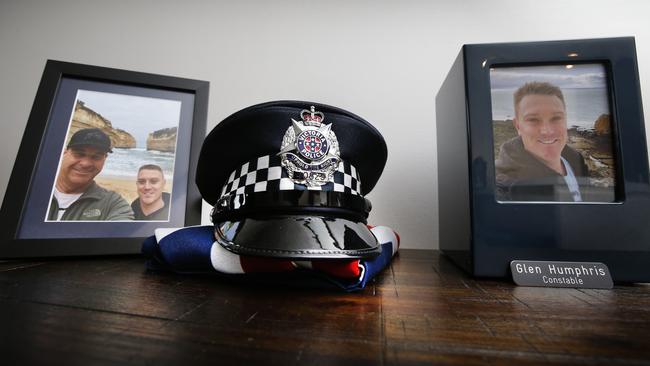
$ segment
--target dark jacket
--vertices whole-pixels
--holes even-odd
[[[67,208],[60,221],[110,221],[133,220],[134,216],[129,204],[118,193],[104,189],[98,185],[94,181],[80,197]],[[56,220],[59,207],[58,202],[53,194],[48,215],[48,220]]]
[[[135,220],[156,220],[169,221],[170,194],[166,192],[162,192],[162,198],[164,205],[163,207],[147,216],[142,212],[139,198],[132,202],[131,207],[135,215]]]
[[[501,146],[498,158],[495,162],[497,190],[496,194],[497,200],[506,201],[535,201],[572,202],[573,198],[563,177],[524,149],[523,142],[519,136],[506,142]],[[580,153],[567,145],[560,154],[569,164],[576,178],[583,201],[587,200],[589,185],[589,172],[586,164]]]

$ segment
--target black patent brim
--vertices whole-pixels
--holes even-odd
[[[365,223],[339,218],[333,218],[313,216],[273,216],[262,218],[245,218],[235,221],[224,221],[215,223],[215,240],[226,249],[236,254],[243,255],[290,259],[364,259],[376,257],[381,253],[381,247]]]

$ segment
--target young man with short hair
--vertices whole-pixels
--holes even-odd
[[[158,165],[150,164],[139,167],[136,184],[139,198],[132,202],[131,207],[134,211],[136,220],[146,220],[155,221],[159,220],[166,221],[169,219],[170,193],[163,192],[166,182],[162,169]]]
[[[520,87],[514,94],[515,117],[513,123],[518,136],[502,144],[496,164],[497,199],[519,201],[536,201],[579,202],[584,200],[585,189],[588,185],[588,169],[581,154],[567,145],[568,138],[565,101],[562,91],[557,86],[544,82],[529,82]]]

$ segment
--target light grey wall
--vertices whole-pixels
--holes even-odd
[[[208,122],[208,130],[233,112],[250,105],[271,100],[286,99],[312,100],[338,106],[365,117],[383,133],[389,148],[389,159],[382,179],[369,197],[373,202],[372,223],[392,226],[401,234],[403,248],[437,249],[436,135],[434,98],[462,44],[572,39],[621,36],[636,36],[642,93],[646,98],[645,116],[647,121],[650,92],[650,1],[572,1],[323,1],[307,0],[285,1],[140,1],[74,0],[58,1],[4,1],[0,2],[0,178],[0,198],[4,194],[46,59],[51,59],[206,80],[211,83]]]

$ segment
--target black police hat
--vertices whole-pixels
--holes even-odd
[[[111,145],[111,141],[107,134],[98,128],[88,128],[86,129],[81,129],[75,132],[72,136],[67,146],[69,148],[77,146],[91,146],[96,148],[104,152],[112,152]]]
[[[386,143],[380,133],[364,119],[342,109],[317,103],[297,101],[277,101],[252,106],[233,114],[217,125],[205,139],[198,162],[196,182],[204,199],[213,206],[212,219],[215,226],[215,237],[222,246],[237,254],[290,258],[364,258],[379,255],[381,248],[365,223],[372,205],[363,196],[371,191],[382,173],[387,157]]]

